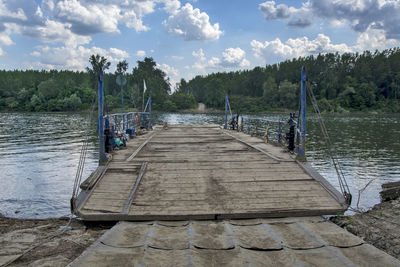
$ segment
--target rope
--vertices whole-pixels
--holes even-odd
[[[308,87],[307,91],[311,100],[312,105],[317,116],[321,130],[323,134],[329,155],[332,160],[335,170],[337,174],[340,188],[341,192],[344,196],[347,201],[349,202],[351,201],[351,197],[350,190],[343,172],[341,168],[338,160],[334,155],[333,150],[334,150],[329,136],[324,122],[322,118],[320,110],[317,104],[317,102],[314,94],[313,93],[312,89]]]
[[[89,140],[89,131],[86,131],[84,142],[82,143],[80,157],[76,174],[73,189],[72,198],[74,199],[78,194],[79,190],[79,186],[80,186],[84,168],[88,148]],[[89,129],[91,128],[93,117],[96,102],[97,96],[97,92],[96,92],[93,97],[91,110],[89,118]]]
[[[231,121],[233,117],[230,105],[229,98],[227,103],[228,105],[231,118]]]

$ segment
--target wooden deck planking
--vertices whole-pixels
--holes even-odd
[[[237,132],[226,132],[216,126],[172,126],[167,130],[156,129],[149,140],[142,136],[130,142],[127,148],[114,153],[106,174],[100,179],[87,199],[80,205],[78,214],[85,219],[138,219],[163,219],[168,218],[175,219],[208,218],[219,215],[235,218],[262,216],[272,217],[328,214],[344,211],[346,207],[336,192],[330,192],[287,153],[283,153],[281,148],[266,144],[262,140]],[[130,206],[129,212],[124,213],[124,207],[138,176],[140,167],[143,162],[149,163]]]

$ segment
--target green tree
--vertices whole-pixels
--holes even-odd
[[[120,61],[117,65],[116,74],[125,74],[128,68],[128,62],[127,64],[126,60],[122,60],[124,61]]]
[[[38,89],[39,97],[40,97],[45,101],[50,99],[57,98],[61,90],[60,89],[55,79],[52,78],[45,81],[43,81],[39,84]]]

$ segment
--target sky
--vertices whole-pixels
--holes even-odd
[[[205,75],[209,73],[250,69],[301,56],[315,55],[319,53],[340,52],[338,53],[381,50],[400,46],[400,0],[339,0],[273,1],[237,0],[56,0],[0,0],[0,69],[36,69],[83,70],[89,65],[88,60],[91,54],[99,54],[106,57],[112,63],[110,71],[114,71],[118,61],[125,60],[129,63],[129,72],[145,57],[152,57],[158,65],[169,77],[173,87],[182,78],[188,80],[197,75]]]

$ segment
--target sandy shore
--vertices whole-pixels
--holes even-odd
[[[0,266],[8,265],[11,266],[65,266],[77,257],[112,225],[88,225],[74,219],[69,222],[69,218],[49,219],[40,220],[20,219],[16,219],[0,217]]]
[[[351,216],[340,216],[331,218],[332,221],[350,232],[358,236],[370,244],[382,250],[400,260],[400,198],[386,202],[384,202],[376,205],[369,211]]]

